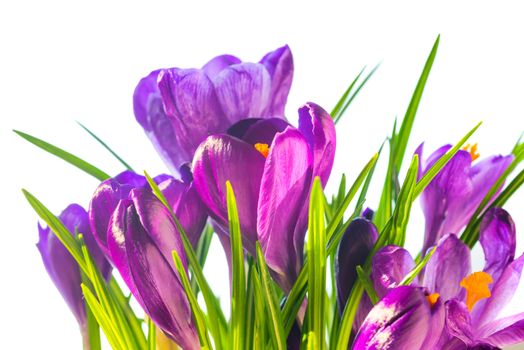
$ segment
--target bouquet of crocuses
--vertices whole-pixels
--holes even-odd
[[[233,55],[216,56],[200,69],[156,69],[138,83],[133,98],[135,116],[172,174],[138,174],[89,129],[85,129],[127,168],[122,173],[109,175],[89,163],[49,143],[18,131],[20,136],[102,181],[85,208],[71,203],[59,216],[55,216],[34,196],[24,189],[24,195],[47,226],[39,226],[40,239],[37,245],[47,271],[79,323],[85,349],[102,349],[100,328],[113,349],[357,349],[495,349],[524,341],[524,313],[502,319],[499,315],[516,290],[524,263],[524,255],[515,258],[516,238],[514,222],[502,207],[524,182],[524,171],[513,174],[524,157],[524,145],[520,140],[508,154],[479,158],[476,145],[467,144],[479,124],[453,145],[445,145],[425,157],[422,146],[406,157],[407,146],[417,109],[437,51],[438,37],[425,65],[403,120],[395,121],[392,132],[379,150],[369,150],[370,159],[351,185],[342,177],[335,195],[327,196],[322,191],[329,178],[336,150],[336,124],[374,71],[356,76],[330,114],[311,101],[298,108],[298,126],[291,125],[283,114],[293,75],[293,57],[287,45],[265,55],[258,63],[243,62]],[[228,316],[202,272],[213,236],[217,235],[228,261],[231,308]],[[412,205],[419,196],[425,218],[425,237],[421,252],[413,257],[404,247]],[[365,202],[379,156],[389,160],[379,203]],[[471,271],[471,249],[480,241],[486,261],[482,271]],[[400,177],[402,164],[408,170]]]

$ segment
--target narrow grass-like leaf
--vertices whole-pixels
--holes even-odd
[[[360,265],[356,267],[358,278],[362,284],[369,298],[373,304],[376,304],[379,300],[379,299],[378,295],[377,295],[372,282],[368,275],[366,274]]]
[[[211,226],[207,224],[202,233],[197,245],[195,253],[197,257],[200,268],[204,268],[205,263],[209,250],[213,235],[213,230]],[[191,285],[195,295],[198,295],[199,290],[197,282],[195,276],[191,276]]]
[[[208,349],[212,348],[209,341],[207,334],[205,323],[205,318],[203,313],[198,304],[197,299],[192,290],[190,284],[189,280],[182,262],[176,250],[173,250],[172,253],[173,260],[186,295],[188,299],[190,306],[192,310],[193,316],[199,337],[200,344],[203,348]]]
[[[148,345],[147,349],[150,350],[157,350],[157,346],[156,337],[157,330],[156,326],[153,321],[149,318],[148,319],[148,334],[147,341]]]
[[[415,118],[422,96],[424,89],[437,53],[440,39],[440,34],[436,40],[427,59],[421,75],[418,81],[400,128],[399,131],[398,138],[396,135],[396,140],[393,164],[395,165],[397,173],[400,171],[403,160]]]
[[[437,247],[433,247],[415,267],[407,274],[399,284],[400,285],[409,285],[418,275],[426,265],[436,250]]]
[[[84,350],[102,350],[101,344],[100,333],[100,328],[95,316],[93,312],[87,303],[85,303],[86,315],[87,328],[88,334],[88,344],[84,344]],[[82,283],[86,285],[90,283],[88,277],[83,273],[81,273],[81,277]],[[83,338],[84,342],[87,340]]]
[[[271,336],[275,348],[281,350],[286,350],[286,339],[283,328],[280,310],[273,283],[259,242],[256,243],[257,262],[262,284],[262,294],[269,315],[268,324]]]
[[[409,220],[413,199],[413,195],[417,180],[418,164],[418,155],[414,155],[410,166],[407,173],[402,187],[400,191],[395,209],[392,216],[392,224],[388,226],[388,230],[383,230],[380,234],[388,236],[388,243],[400,246],[404,246],[407,226]]]
[[[325,349],[324,332],[325,300],[326,264],[326,231],[324,221],[324,208],[323,193],[319,178],[316,177],[312,187],[309,208],[307,254],[309,262],[308,269],[308,321],[309,329],[317,338],[315,341],[319,349]]]
[[[341,205],[333,216],[327,228],[327,232],[326,236],[328,241],[328,249],[327,254],[329,255],[334,252],[343,233],[336,229],[342,220],[345,212],[347,208],[355,196],[362,185],[368,174],[373,167],[377,160],[379,154],[375,154],[365,166],[357,177],[344,199]],[[297,279],[289,294],[282,311],[284,328],[286,334],[290,334],[289,333],[307,290],[308,260],[306,259]],[[339,234],[334,233],[339,232]]]
[[[72,154],[47,142],[17,130],[12,130],[17,134],[26,140],[38,147],[75,166],[81,170],[94,177],[101,181],[107,180],[110,176],[106,173],[91,164]]]
[[[253,346],[255,349],[259,349],[261,350],[266,348],[266,327],[267,329],[265,302],[262,290],[262,284],[259,276],[257,273],[250,274],[252,278],[250,282],[254,285],[254,298],[255,314],[254,325]]]
[[[231,348],[234,350],[242,350],[245,343],[245,332],[244,315],[246,307],[246,283],[244,257],[238,212],[234,193],[230,182],[226,181],[227,195],[227,203],[229,227],[231,246],[232,268],[232,287],[231,310]]]
[[[247,257],[248,265],[247,283],[246,298],[246,307],[245,318],[244,316],[246,326],[245,333],[245,343],[244,347],[248,349],[253,347],[253,343],[254,329],[255,324],[254,320],[255,316],[255,292],[254,290],[255,286],[253,283],[253,274],[257,274],[255,262],[252,257]]]
[[[102,307],[92,292],[85,284],[81,284],[81,288],[85,299],[89,307],[92,311],[98,323],[102,329],[110,345],[113,350],[126,350],[125,346],[116,335],[114,330],[108,317],[105,313]]]
[[[350,294],[350,296],[343,312],[340,324],[338,337],[337,342],[334,349],[339,350],[347,350],[354,319],[357,311],[364,288],[362,282],[358,278]]]
[[[350,96],[349,96],[355,85],[363,73],[366,67],[364,66],[354,79],[350,84],[341,97],[333,109],[330,114],[333,119],[334,119],[338,118],[339,114],[345,103]]]
[[[374,218],[374,222],[377,227],[382,228],[385,224],[387,220],[391,217],[393,210],[394,186],[395,178],[397,174],[394,163],[395,148],[397,121],[396,117],[393,128],[391,135],[393,135],[389,139],[389,150],[388,165],[379,204]]]
[[[81,123],[77,121],[78,124],[98,142],[108,151],[128,170],[133,171],[133,170],[130,165],[126,162],[115,152],[100,138],[89,129]]]
[[[423,176],[417,183],[414,190],[413,199],[414,199],[418,196],[440,171],[447,163],[462,147],[469,138],[480,126],[483,122],[480,122],[472,129],[458,142],[440,158],[434,164]]]
[[[379,67],[380,63],[375,66],[365,78],[355,91],[344,103],[342,107],[338,113],[337,111],[337,115],[334,119],[334,123],[337,124],[340,120],[344,114],[346,110],[356,97],[364,86],[373,75]]]
[[[163,204],[169,211],[174,221],[182,240],[187,258],[191,269],[201,291],[205,301],[208,317],[211,332],[215,341],[215,349],[222,349],[226,341],[222,336],[227,326],[225,323],[225,318],[219,304],[208,283],[204,275],[195,252],[184,230],[165,197],[162,193],[158,186],[147,172],[144,172],[146,178],[154,194]]]

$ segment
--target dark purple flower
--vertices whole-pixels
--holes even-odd
[[[79,266],[69,252],[51,230],[47,227],[44,228],[38,225],[39,233],[39,240],[37,247],[40,252],[45,267],[49,275],[71,310],[79,324],[84,338],[84,342],[88,342],[87,333],[87,324],[85,304],[81,287],[82,280]],[[111,266],[100,250],[91,233],[87,213],[79,204],[71,204],[60,214],[59,219],[72,234],[82,233],[88,250],[103,276],[108,279],[111,273]]]
[[[200,69],[186,69],[174,68],[157,70],[141,80],[134,93],[134,110],[136,118],[172,172],[176,172],[182,164],[192,161],[194,152],[200,143],[209,135],[225,132],[231,125],[243,119],[252,117],[263,118],[273,117],[284,118],[284,109],[293,76],[293,59],[289,47],[285,46],[267,54],[257,63],[248,63],[230,55],[223,55],[214,58]]]
[[[190,306],[173,261],[172,254],[173,250],[177,251],[186,269],[187,265],[184,248],[179,233],[169,212],[161,202],[156,198],[152,192],[144,188],[137,188],[130,191],[129,198],[121,200],[111,218],[107,239],[107,245],[113,262],[136,299],[156,325],[185,349],[199,349],[199,340],[194,325]]]
[[[356,336],[352,350],[389,350],[398,349],[409,350],[432,349],[438,341],[444,325],[444,308],[441,301],[431,299],[424,288],[409,286],[402,286],[391,289],[370,311]]]
[[[475,145],[469,150],[459,150],[456,154],[430,183],[423,192],[421,198],[422,206],[426,220],[426,226],[423,252],[438,242],[440,238],[449,233],[458,234],[467,223],[482,200],[493,185],[513,160],[513,156],[492,156],[473,163],[478,157]],[[439,159],[450,149],[452,145],[446,145],[435,151],[419,168],[419,179]],[[416,152],[422,160],[423,146],[422,143]]]
[[[311,102],[299,109],[299,128],[294,128],[282,119],[249,119],[241,121],[230,128],[227,134],[210,136],[201,144],[196,152],[193,165],[194,181],[197,190],[209,213],[223,233],[227,237],[228,227],[225,184],[229,179],[236,194],[241,229],[245,248],[253,255],[255,251],[255,241],[260,241],[268,264],[274,272],[277,279],[284,290],[289,290],[302,265],[304,236],[307,226],[308,198],[314,176],[319,176],[323,185],[327,182],[333,164],[336,142],[334,125],[330,116],[320,107]]]
[[[441,339],[441,344],[449,344],[445,348],[450,350],[467,349],[483,346],[501,347],[524,341],[524,313],[501,319],[497,319],[499,313],[512,298],[518,285],[524,265],[524,254],[515,260],[516,233],[513,221],[505,209],[493,208],[486,213],[480,229],[480,242],[484,251],[486,263],[483,271],[471,273],[470,249],[453,234],[448,235],[442,238],[427,265],[423,277],[417,282],[446,304],[446,330]],[[402,248],[390,246],[379,251],[374,258],[372,277],[377,293],[382,297],[388,288],[396,286],[413,265],[412,257]]]
[[[117,176],[101,183],[95,192],[90,203],[89,212],[89,219],[92,231],[97,242],[106,256],[110,257],[109,251],[107,245],[107,235],[110,218],[120,201],[128,198],[132,189],[137,188],[149,188],[145,177],[130,171],[125,171]],[[175,179],[168,175],[159,175],[153,179],[157,184],[171,206],[174,212],[184,228],[191,242],[195,247],[205,225],[207,214],[189,178],[186,182]]]
[[[349,225],[343,235],[338,248],[335,260],[335,273],[337,292],[337,298],[339,313],[343,312],[351,291],[358,277],[356,269],[357,266],[363,266],[368,256],[372,250],[378,236],[378,231],[373,223],[369,220],[365,218],[355,218]],[[372,307],[372,304],[367,294],[363,294],[354,324],[354,329],[358,330],[367,314]]]

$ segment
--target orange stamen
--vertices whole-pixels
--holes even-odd
[[[434,293],[432,294],[426,296],[426,297],[431,307],[433,307],[437,302],[440,296],[440,294],[438,293]]]
[[[470,313],[476,303],[484,298],[488,298],[492,295],[488,286],[489,284],[493,283],[493,279],[488,273],[484,272],[474,272],[468,276],[463,279],[460,284],[466,291],[466,305]]]
[[[474,161],[480,157],[480,155],[478,152],[478,144],[476,143],[472,145],[468,144],[463,147],[462,150],[468,151],[470,153],[472,160],[473,161]]]
[[[267,157],[269,153],[270,148],[269,148],[268,144],[262,143],[256,143],[254,146],[263,156],[267,158]]]

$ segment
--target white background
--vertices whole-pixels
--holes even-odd
[[[0,200],[1,235],[0,246],[0,349],[79,349],[81,344],[74,319],[46,274],[35,246],[37,240],[36,217],[22,196],[20,188],[27,188],[57,214],[72,201],[86,206],[97,184],[96,180],[27,143],[10,131],[15,128],[50,141],[93,163],[110,174],[118,173],[122,167],[74,122],[80,120],[105,140],[134,167],[155,174],[166,170],[133,117],[131,96],[138,80],[152,70],[161,67],[198,67],[217,54],[232,53],[245,60],[257,61],[265,53],[286,43],[290,45],[295,59],[295,77],[287,107],[288,118],[295,123],[297,107],[310,99],[330,110],[351,80],[364,65],[372,66],[381,61],[382,65],[338,126],[338,150],[332,185],[344,171],[352,180],[390,131],[394,117],[403,115],[425,60],[437,35],[442,34],[440,48],[420,107],[408,153],[426,139],[428,152],[444,143],[455,142],[481,119],[485,123],[472,140],[478,142],[481,155],[509,152],[524,128],[524,25],[521,11],[516,4],[498,2],[496,7],[480,2],[435,2],[431,4],[388,2],[363,6],[346,2],[317,5],[264,1],[257,4],[165,2],[51,1],[2,1],[0,8],[0,144],[2,188]],[[218,294],[227,295],[227,273],[221,254],[216,252],[206,270]],[[524,196],[521,192],[506,205],[517,225],[519,243],[518,254],[524,249]],[[423,231],[422,218],[418,207],[410,226],[409,238],[413,251],[421,246]],[[524,311],[524,294],[521,288],[507,313]],[[381,181],[375,181],[369,206],[376,206]],[[483,259],[479,253],[475,267],[481,268]]]

